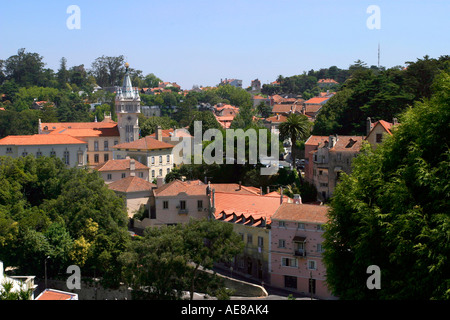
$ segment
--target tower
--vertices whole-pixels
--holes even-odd
[[[118,88],[115,101],[115,110],[117,115],[118,125],[120,136],[120,143],[131,142],[139,139],[139,130],[138,117],[140,113],[140,98],[138,89],[132,87],[129,71],[129,64],[125,63],[126,71],[122,87]]]

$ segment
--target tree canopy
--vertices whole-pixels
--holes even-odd
[[[450,232],[450,152],[448,140],[450,117],[450,73],[443,72],[435,77],[434,83],[430,87],[432,94],[430,98],[416,103],[400,115],[400,126],[375,151],[366,145],[355,160],[352,175],[344,175],[336,189],[331,204],[330,220],[325,232],[324,257],[327,269],[327,280],[334,294],[344,299],[450,299],[450,276],[448,267],[450,254],[449,236]],[[365,285],[368,275],[365,270],[371,265],[378,265],[381,271],[381,290],[368,290]]]

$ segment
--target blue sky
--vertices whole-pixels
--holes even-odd
[[[415,1],[347,0],[334,1],[330,0],[313,1],[309,0],[174,0],[170,1],[138,0],[119,1],[91,0],[6,1],[0,0],[0,59],[5,59],[16,53],[19,48],[42,55],[47,67],[57,70],[61,57],[66,57],[70,66],[84,64],[88,69],[97,57],[124,55],[132,67],[142,70],[144,74],[153,73],[165,81],[177,82],[184,89],[190,89],[194,85],[216,85],[222,77],[242,79],[244,87],[249,86],[251,80],[258,78],[264,83],[274,81],[278,75],[289,76],[334,65],[345,69],[356,60],[360,59],[369,65],[376,65],[378,42],[381,47],[381,66],[392,67],[428,55],[435,58],[450,53],[450,1],[444,0]],[[81,11],[81,30],[69,30],[65,24],[70,15],[66,12],[69,5],[78,5]],[[380,7],[381,19],[380,29],[368,29],[365,22],[372,14],[365,12],[371,4]]]

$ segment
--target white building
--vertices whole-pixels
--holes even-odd
[[[25,157],[28,155],[33,155],[37,158],[43,156],[53,156],[62,159],[65,164],[71,167],[87,165],[86,164],[87,142],[81,140],[68,135],[61,135],[63,134],[53,135],[44,134],[40,135],[12,136],[8,136],[0,140],[0,156],[11,156],[12,158]]]

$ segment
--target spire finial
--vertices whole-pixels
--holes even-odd
[[[127,61],[125,64],[126,71],[128,72],[129,67],[129,63]]]

